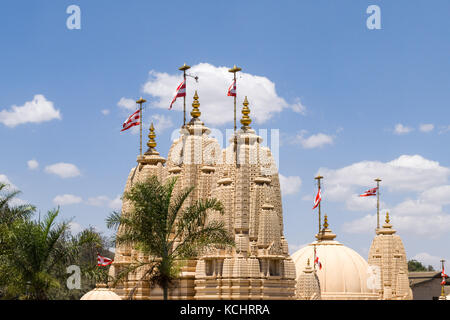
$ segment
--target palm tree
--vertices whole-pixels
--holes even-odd
[[[173,193],[176,182],[176,178],[169,179],[165,184],[160,183],[155,175],[143,182],[137,183],[124,195],[124,199],[129,200],[133,209],[124,216],[117,212],[112,213],[106,220],[108,228],[120,228],[116,238],[117,244],[124,244],[133,245],[151,258],[149,262],[142,262],[134,263],[120,273],[116,283],[130,272],[145,266],[147,269],[140,281],[147,277],[149,281],[162,287],[164,300],[168,299],[168,287],[178,276],[179,265],[181,261],[197,256],[199,251],[209,246],[234,246],[234,241],[221,222],[213,221],[206,224],[206,215],[211,210],[217,211],[223,214],[223,205],[216,199],[208,199],[200,200],[190,205],[183,205],[195,188],[191,187],[182,190],[176,197]],[[134,289],[129,296],[132,296]]]
[[[36,209],[34,206],[27,204],[17,205],[13,205],[12,202],[21,192],[17,190],[11,191],[10,192],[8,184],[0,183],[0,225],[6,225],[11,224],[15,221],[22,219],[26,219],[30,217],[34,213]]]
[[[64,222],[57,225],[54,224],[55,220],[59,213],[59,209],[48,212],[48,213],[42,222],[28,220],[12,225],[12,237],[11,241],[15,249],[5,256],[1,267],[14,277],[5,280],[7,291],[7,296],[29,299],[44,300],[49,299],[49,292],[60,287],[60,281],[56,276],[57,268],[67,262],[71,251],[66,248],[62,243],[65,233],[69,227],[68,222]],[[27,296],[22,296],[25,291]]]

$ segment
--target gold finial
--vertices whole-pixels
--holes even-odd
[[[247,97],[246,95],[243,103],[244,107],[242,108],[242,112],[243,116],[240,122],[244,126],[242,127],[250,128],[249,125],[250,125],[252,121],[249,115],[250,114],[250,110],[248,107],[249,103],[247,99]]]
[[[198,118],[201,114],[201,113],[198,108],[199,108],[200,104],[198,100],[199,98],[196,90],[193,98],[194,100],[192,104],[193,108],[193,110],[191,112],[191,116],[194,118]]]
[[[308,257],[307,262],[307,267],[311,266],[310,265],[310,260]]]
[[[180,71],[184,71],[190,69],[191,67],[187,65],[186,64],[185,62],[183,66],[179,68]]]
[[[149,140],[147,143],[147,145],[150,149],[154,149],[157,145],[156,141],[155,140],[156,135],[155,133],[155,129],[152,121],[150,128],[150,132],[148,136]]]
[[[386,216],[385,222],[388,224],[390,223],[389,215],[389,211],[388,213],[387,211]]]
[[[324,223],[323,225],[324,229],[328,229],[329,226],[327,218],[327,214],[325,214]]]
[[[148,101],[146,100],[141,97],[140,98],[140,99],[135,102],[138,104],[142,104]]]
[[[238,67],[237,67],[235,64],[233,68],[228,70],[230,73],[235,73],[241,71],[242,69]]]

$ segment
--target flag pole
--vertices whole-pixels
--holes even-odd
[[[444,300],[446,296],[445,295],[445,287],[444,289],[445,283],[444,281],[445,279],[444,275],[442,278],[444,280],[441,283],[441,297],[444,297]],[[444,268],[444,264],[445,260],[443,259],[440,260],[441,264],[441,275],[443,275]]]
[[[377,230],[376,228],[377,232],[380,228],[379,215],[379,206],[380,202],[379,199],[380,193],[379,189],[380,183],[382,180],[378,178],[373,181],[377,182]]]
[[[143,108],[142,107],[143,103],[147,102],[146,100],[141,97],[140,98],[140,99],[135,102],[138,104],[139,104],[140,116],[140,156],[142,156],[142,129],[143,115],[143,111],[142,113]]]
[[[231,74],[232,72],[234,76],[234,83],[236,86],[237,89],[237,85],[236,83],[237,79],[236,77],[236,73],[243,70],[235,65],[234,66],[233,68],[228,70]],[[237,127],[236,122],[236,107],[237,95],[237,91],[236,89],[236,93],[234,96],[234,131],[236,132]]]
[[[183,75],[184,81],[186,88],[186,93],[183,98],[184,98],[183,116],[183,128],[185,127],[186,123],[186,96],[187,92],[186,75],[186,70],[190,69],[191,67],[187,65],[185,62],[183,66],[178,69],[181,71],[183,71]]]
[[[319,233],[317,234],[320,234],[321,228],[321,200],[318,205],[318,209],[319,225]],[[320,191],[321,187],[321,179],[323,179],[323,176],[318,175],[318,176],[314,178],[318,181],[318,188]]]

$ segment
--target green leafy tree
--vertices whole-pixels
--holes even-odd
[[[31,220],[36,208],[30,205],[13,205],[14,198],[21,192],[17,191],[9,191],[5,184],[0,184],[0,299],[79,299],[83,293],[95,287],[95,283],[105,281],[107,276],[107,268],[97,268],[96,263],[97,252],[104,254],[111,254],[107,249],[109,244],[106,238],[92,228],[86,229],[74,237],[69,231],[70,222],[55,223],[60,209],[50,211],[42,222]],[[81,290],[69,290],[66,285],[67,276],[66,269],[71,264],[77,265],[81,268],[82,286]]]
[[[168,288],[178,276],[181,261],[194,257],[203,249],[209,246],[234,246],[234,241],[221,222],[214,221],[206,223],[207,212],[214,210],[223,214],[223,205],[216,199],[208,199],[200,200],[190,205],[184,205],[195,187],[190,187],[183,190],[177,195],[173,194],[176,178],[170,179],[164,184],[160,183],[155,175],[145,181],[134,185],[130,190],[124,194],[124,199],[129,200],[132,206],[132,210],[122,217],[118,212],[112,213],[107,219],[108,228],[120,228],[116,239],[116,243],[133,245],[150,257],[150,261],[134,263],[120,273],[118,280],[142,266],[147,270],[141,279],[147,279],[152,283],[159,285],[163,290],[163,299],[168,300]]]
[[[434,266],[428,265],[427,267],[420,262],[416,260],[413,259],[408,261],[408,271],[413,272],[435,271],[433,267]]]

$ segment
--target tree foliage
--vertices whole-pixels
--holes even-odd
[[[408,271],[413,272],[418,272],[423,271],[421,272],[428,271],[435,271],[433,267],[434,266],[428,265],[427,267],[420,262],[416,260],[413,259],[408,261]]]
[[[13,206],[12,201],[20,193],[16,191],[8,191],[6,185],[0,183],[0,299],[34,299],[38,300],[55,299],[79,299],[85,290],[69,290],[66,285],[67,276],[66,268],[73,264],[80,266],[85,284],[84,289],[91,289],[97,281],[105,279],[107,270],[96,268],[96,251],[103,251],[107,244],[104,238],[92,228],[87,229],[75,236],[71,235],[69,221],[56,222],[59,212],[59,208],[48,212],[42,221],[31,220],[36,208],[30,205],[23,205]]]
[[[212,210],[223,213],[223,205],[216,199],[206,199],[197,201],[189,206],[186,202],[195,187],[184,188],[178,195],[173,194],[177,178],[170,179],[164,184],[160,183],[155,175],[147,180],[134,185],[130,190],[124,194],[124,199],[129,200],[133,209],[124,216],[117,212],[112,213],[107,219],[107,227],[116,229],[121,226],[115,241],[119,244],[127,244],[135,246],[146,255],[150,257],[150,262],[133,263],[119,275],[119,279],[140,267],[146,267],[146,271],[142,279],[147,278],[151,282],[163,287],[164,299],[168,298],[168,287],[178,276],[181,261],[194,257],[203,249],[208,246],[230,246],[234,245],[233,239],[225,229],[222,223],[217,221],[207,222],[206,217],[208,212]]]

